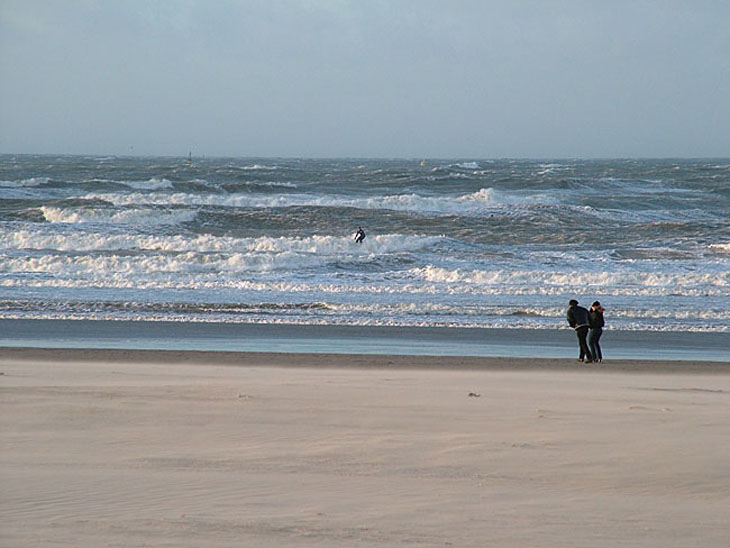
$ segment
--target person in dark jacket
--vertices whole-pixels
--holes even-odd
[[[583,307],[578,306],[578,301],[574,299],[569,301],[569,307],[566,314],[566,317],[570,327],[574,328],[578,337],[580,350],[579,361],[584,362],[592,362],[593,358],[587,344],[586,338],[590,327],[590,319],[588,310]]]
[[[597,362],[602,362],[602,353],[599,341],[601,337],[603,328],[605,324],[604,319],[604,310],[599,301],[595,301],[591,307],[589,312],[590,330],[588,338],[589,347],[594,361]]]

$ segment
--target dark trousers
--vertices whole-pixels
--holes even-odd
[[[588,341],[591,353],[594,359],[602,360],[602,355],[601,348],[599,343],[602,333],[602,327],[591,329],[588,337]]]
[[[586,340],[588,334],[589,328],[588,326],[576,327],[576,331],[579,342],[580,350],[580,355],[579,359],[583,360],[585,356],[585,361],[591,361],[593,359]]]

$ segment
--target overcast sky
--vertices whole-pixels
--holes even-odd
[[[0,0],[0,152],[163,155],[236,156],[464,158],[691,157],[730,156],[730,3],[726,0],[587,0],[583,1],[457,0],[240,0]]]

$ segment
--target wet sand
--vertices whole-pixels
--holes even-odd
[[[410,327],[250,324],[242,323],[85,320],[46,320],[0,319],[0,347],[18,347],[90,349],[97,348],[262,353],[307,353],[503,357],[568,359],[578,357],[578,342],[573,330],[564,324],[562,329]],[[605,357],[610,360],[707,361],[730,362],[730,332],[617,330],[608,328],[601,339]]]
[[[0,349],[0,424],[4,446],[0,454],[0,544],[7,546],[213,546],[430,546],[726,547],[730,532],[726,509],[730,506],[730,362],[608,361],[601,366],[556,359],[491,358],[113,350],[4,349]]]

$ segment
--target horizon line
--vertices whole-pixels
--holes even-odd
[[[147,158],[192,159],[261,159],[284,160],[388,160],[421,161],[464,160],[499,161],[544,161],[548,160],[591,161],[610,161],[643,160],[663,161],[676,160],[711,160],[716,159],[729,160],[730,156],[587,156],[510,156],[496,157],[464,156],[351,156],[347,155],[339,156],[300,156],[278,155],[202,155],[196,156],[188,154],[179,155],[167,154],[114,154],[92,153],[53,153],[45,152],[41,153],[23,152],[0,152],[0,156],[29,156],[105,158],[105,157],[142,159]]]

